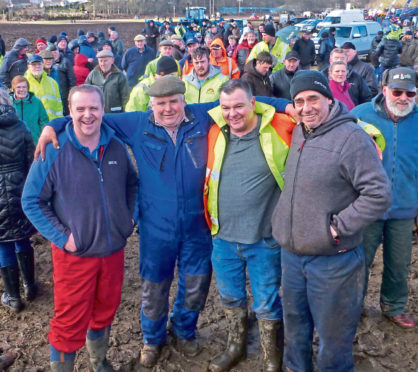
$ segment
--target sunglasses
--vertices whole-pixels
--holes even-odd
[[[410,91],[396,90],[392,90],[391,93],[394,97],[400,97],[404,92],[408,98],[412,98],[416,96],[416,92]]]

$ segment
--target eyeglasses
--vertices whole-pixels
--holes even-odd
[[[416,92],[412,91],[396,90],[391,90],[391,94],[395,97],[401,97],[404,92],[408,98],[414,98],[416,96]]]

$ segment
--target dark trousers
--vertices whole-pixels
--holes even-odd
[[[362,247],[358,247],[350,251],[332,256],[299,256],[282,249],[282,285],[283,293],[282,300],[284,316],[285,336],[284,365],[293,371],[313,372],[312,359],[312,348],[313,332],[315,328],[319,336],[319,347],[317,359],[318,369],[322,372],[349,372],[354,370],[353,349],[353,342],[362,310],[365,272],[364,252]]]
[[[404,313],[405,308],[408,298],[408,286],[407,281],[409,266],[411,262],[412,242],[412,233],[414,222],[414,218],[409,219],[401,219],[379,220],[369,226],[364,232],[364,246],[366,262],[366,281],[368,278],[369,270],[372,264],[379,245],[383,242],[383,259],[384,267],[382,279],[380,298],[380,302],[383,313],[388,316],[394,316]]]

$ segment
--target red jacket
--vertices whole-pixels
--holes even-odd
[[[90,72],[90,71],[86,66],[88,62],[88,58],[85,55],[81,54],[77,54],[74,59],[74,72],[76,76],[77,84],[76,82],[76,86],[84,84],[85,81]]]

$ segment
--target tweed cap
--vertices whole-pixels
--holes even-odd
[[[160,42],[159,46],[171,46],[173,47],[174,45],[172,41],[170,40],[164,40]]]
[[[168,75],[160,78],[155,81],[148,90],[147,92],[150,97],[164,97],[173,95],[178,94],[185,94],[185,83],[177,77],[172,75]]]
[[[97,54],[97,58],[99,58],[112,57],[113,59],[114,56],[112,52],[108,50],[103,50],[101,51]]]
[[[48,50],[42,50],[42,51],[38,53],[40,57],[41,56],[44,59],[54,59],[54,56],[52,52]]]
[[[176,40],[181,41],[182,40],[181,36],[175,34],[171,36],[171,40]]]
[[[145,40],[145,36],[141,34],[139,34],[134,37],[134,41],[143,41]]]

